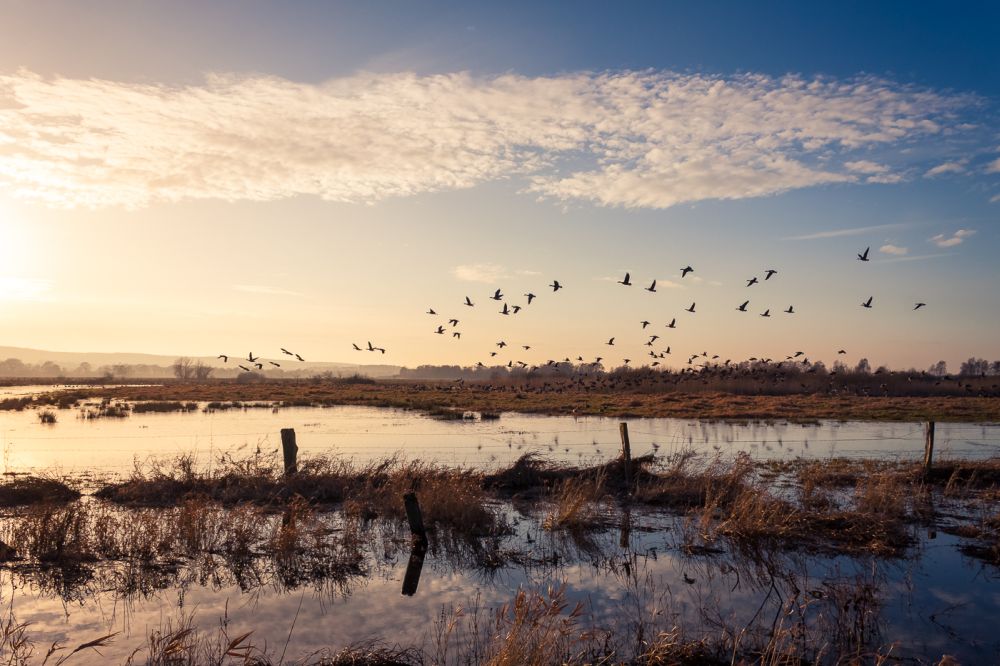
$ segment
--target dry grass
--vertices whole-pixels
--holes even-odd
[[[55,503],[72,501],[81,497],[79,492],[60,480],[42,477],[28,476],[24,477],[15,477],[0,483],[0,507],[12,507],[47,502]]]
[[[228,402],[232,401],[318,405],[358,405],[423,410],[530,413],[649,417],[668,417],[742,421],[767,419],[799,422],[823,419],[844,420],[1000,422],[1000,398],[969,395],[886,397],[849,394],[796,394],[795,389],[783,395],[748,395],[708,390],[672,387],[669,391],[651,391],[639,384],[581,385],[571,382],[554,382],[550,385],[468,382],[459,387],[451,382],[382,381],[367,383],[273,381],[248,384],[221,381],[202,383],[168,383],[157,386],[124,386],[87,389],[74,394],[74,399],[111,397],[133,401]]]
[[[597,528],[603,524],[602,514],[597,505],[604,496],[604,478],[602,474],[591,478],[585,477],[569,478],[562,481],[554,490],[551,496],[553,506],[543,521],[543,527],[548,530],[557,530],[564,529],[577,532]]]

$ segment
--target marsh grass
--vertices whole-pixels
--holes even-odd
[[[198,403],[194,402],[166,401],[149,401],[147,402],[137,402],[131,405],[132,412],[138,414],[145,413],[193,412],[198,410]]]
[[[599,474],[591,478],[581,477],[564,479],[554,489],[551,495],[552,508],[543,520],[543,527],[548,530],[557,530],[584,531],[600,527],[606,523],[598,506],[599,501],[605,497],[603,474]]]
[[[52,478],[32,476],[10,478],[0,483],[0,507],[12,507],[47,502],[56,503],[73,501],[80,497],[80,493],[62,481]]]

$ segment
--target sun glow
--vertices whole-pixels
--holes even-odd
[[[18,216],[10,205],[0,199],[0,301],[23,300],[40,300],[49,289],[51,283],[47,280],[26,276],[36,272],[41,266],[37,261],[36,240],[28,225]]]

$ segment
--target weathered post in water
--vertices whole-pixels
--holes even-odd
[[[297,473],[297,448],[295,431],[291,427],[280,430],[284,462],[284,472],[287,477]]]
[[[412,548],[406,571],[404,577],[402,587],[402,595],[407,596],[413,596],[416,592],[418,587],[427,548],[425,544],[421,543],[415,543]]]
[[[427,538],[421,512],[415,492],[409,492],[404,495],[404,504],[408,522],[412,536],[416,539],[417,544],[426,547],[427,543]]]
[[[622,444],[622,456],[626,488],[629,493],[631,492],[631,456],[629,436],[628,431],[628,427],[626,422],[620,422],[620,432]]]
[[[932,467],[934,443],[935,431],[935,421],[928,421],[925,426],[925,445],[924,472],[926,477],[930,474]]]

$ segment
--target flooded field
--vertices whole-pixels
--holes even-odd
[[[481,419],[478,413],[467,413],[468,419],[442,420],[418,411],[354,406],[276,408],[263,403],[249,408],[207,409],[208,403],[194,403],[190,411],[162,413],[127,413],[119,417],[84,418],[97,409],[97,402],[74,408],[50,410],[57,418],[54,424],[40,423],[39,410],[0,411],[0,443],[5,473],[58,469],[65,473],[124,474],[147,458],[193,453],[206,466],[221,451],[272,450],[280,446],[279,430],[294,427],[300,451],[369,460],[395,455],[456,465],[489,466],[507,464],[529,451],[557,461],[580,464],[613,458],[620,453],[619,418],[542,416],[503,413],[499,419]],[[665,455],[689,451],[730,456],[743,451],[759,459],[858,457],[914,459],[923,455],[924,424],[826,421],[815,424],[705,422],[677,419],[628,419],[634,454],[656,453]],[[1000,454],[1000,424],[941,423],[936,427],[936,452],[946,457],[985,458]]]
[[[85,494],[65,504],[6,507],[0,525],[0,541],[17,552],[0,567],[1,655],[17,655],[17,636],[33,641],[33,653],[14,663],[41,663],[53,642],[72,663],[246,663],[388,663],[481,663],[513,652],[515,645],[533,645],[542,660],[618,663],[730,663],[733,653],[753,663],[875,662],[885,658],[933,664],[949,653],[963,663],[994,663],[1000,655],[1000,566],[997,478],[1000,426],[993,424],[937,424],[935,454],[955,471],[922,480],[911,462],[923,458],[923,423],[821,422],[816,424],[703,422],[673,419],[628,419],[632,456],[643,461],[624,482],[619,476],[619,418],[468,414],[460,419],[439,419],[417,411],[366,407],[278,408],[268,404],[226,409],[199,403],[161,414],[128,408],[124,414],[86,417],[103,406],[97,401],[54,411],[55,423],[41,423],[39,408],[0,412],[4,473],[13,480],[30,474],[66,477]],[[281,428],[295,428],[301,459],[327,461],[303,472],[302,489],[352,479],[324,500],[251,489],[262,473],[278,489]],[[422,501],[431,537],[427,549],[413,541],[402,511],[402,493],[410,487]],[[553,476],[537,483],[517,479],[525,454]],[[476,521],[450,516],[447,495],[453,491]],[[334,661],[344,647],[384,660]],[[136,476],[138,484],[92,495],[92,490]],[[249,501],[229,499],[233,483],[243,483]],[[435,472],[436,466],[477,470],[473,476]],[[73,648],[97,639],[98,644],[71,655]]]

